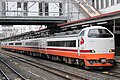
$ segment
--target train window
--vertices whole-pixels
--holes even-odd
[[[66,43],[66,47],[75,47],[76,45],[76,41],[67,41]]]
[[[30,46],[39,46],[39,43],[37,42],[26,42],[25,45]]]
[[[9,43],[9,45],[13,45],[13,43]]]
[[[18,42],[20,43],[15,43],[15,45],[22,45],[22,43]]]
[[[88,35],[89,38],[109,38],[114,36],[106,29],[90,29]]]
[[[51,46],[64,47],[76,47],[76,41],[74,40],[70,41],[49,41],[47,42],[47,46]]]
[[[7,45],[7,43],[2,44],[5,45]]]
[[[85,32],[85,30],[81,32],[80,35],[80,36],[84,36]]]

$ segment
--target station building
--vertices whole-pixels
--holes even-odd
[[[84,27],[85,26],[96,25],[100,25],[106,27],[110,30],[115,34],[115,43],[116,51],[116,55],[120,55],[119,52],[120,54],[120,42],[119,44],[120,36],[120,0],[86,0],[87,2],[86,1],[87,5],[89,2],[96,10],[96,11],[100,12],[100,15],[95,16],[91,17],[85,17],[87,18],[77,20],[63,24],[59,25],[60,27],[65,28],[69,28],[70,26],[73,27],[79,27],[80,25]]]

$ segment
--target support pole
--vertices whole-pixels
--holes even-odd
[[[114,21],[113,26],[113,34],[115,32],[115,28],[116,24],[115,25],[116,22],[114,18],[113,23]]]

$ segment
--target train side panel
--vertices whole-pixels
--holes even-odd
[[[55,60],[65,61],[65,63],[74,64],[76,64],[83,67],[108,67],[113,66],[114,54],[114,35],[107,29],[102,27],[96,26],[98,27],[90,27],[82,29],[80,33],[78,35],[70,36],[58,36],[48,37],[40,38],[30,39],[18,41],[3,42],[1,43],[2,47],[3,48],[9,50],[18,51],[22,53],[24,52],[25,53],[32,55],[37,55],[37,54],[42,57],[45,57],[50,59]]]

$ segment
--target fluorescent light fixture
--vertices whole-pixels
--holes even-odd
[[[99,22],[101,23],[96,23],[99,24],[106,24],[108,22]]]
[[[65,29],[61,29],[63,30],[67,30],[67,28],[63,28]]]
[[[74,26],[70,28],[72,28],[73,29],[78,27],[76,26]]]
[[[84,27],[89,26],[89,24],[88,24],[84,25],[81,26]]]

